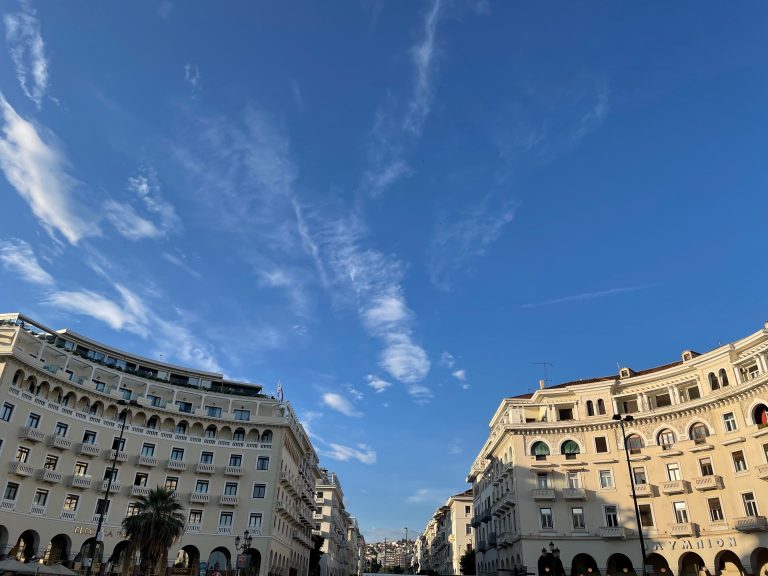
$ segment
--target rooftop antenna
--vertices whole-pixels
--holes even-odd
[[[545,383],[549,383],[548,372],[547,367],[550,366],[550,367],[554,366],[553,364],[545,361],[541,362],[534,362],[534,364],[543,366],[544,378]]]

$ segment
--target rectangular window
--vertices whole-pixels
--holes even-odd
[[[55,427],[54,434],[61,437],[66,437],[68,429],[68,425],[64,423],[58,422],[57,423]]]
[[[124,388],[120,388],[119,390],[121,394],[123,400],[130,400],[131,398],[132,393],[130,389]]]
[[[229,464],[227,464],[231,467],[241,467],[242,465],[242,455],[236,454],[231,454],[229,458]]]
[[[613,505],[605,505],[604,508],[604,514],[607,527],[619,527],[618,510],[617,506]]]
[[[266,485],[264,484],[254,484],[253,489],[253,498],[265,498],[266,489]]]
[[[220,512],[219,526],[231,526],[233,521],[233,512]]]
[[[639,508],[641,525],[643,528],[654,527],[654,522],[651,505],[649,504],[641,504],[637,507]]]
[[[466,505],[465,508],[465,515],[469,515],[471,512],[471,506]]]
[[[553,517],[551,508],[539,508],[540,518],[540,524],[542,530],[553,530]]]
[[[117,481],[118,473],[119,469],[110,467],[106,467],[104,472],[103,479],[108,481],[111,477],[112,482],[116,482]]]
[[[756,501],[753,492],[747,492],[742,494],[742,500],[744,505],[745,515],[754,517],[759,515]]]
[[[245,432],[243,428],[237,428],[233,434],[233,441],[240,442],[246,441],[245,440]]]
[[[735,431],[738,429],[736,420],[735,416],[733,412],[729,412],[724,414],[723,413],[723,418],[724,428],[726,432],[730,432]]]
[[[208,493],[209,485],[209,481],[203,480],[197,480],[196,483],[195,488],[195,492],[203,494]]]
[[[537,476],[537,488],[542,489],[549,489],[549,478],[548,474],[544,473],[538,473]]]
[[[734,467],[736,472],[743,472],[748,470],[747,463],[743,451],[740,450],[732,452],[732,456]]]
[[[221,411],[222,413],[221,407],[210,406],[206,406],[206,415],[209,417],[213,417],[217,418],[221,417]]]
[[[16,500],[18,494],[19,484],[12,482],[8,482],[5,489],[3,498],[6,500],[12,501]]]
[[[671,399],[669,393],[665,394],[660,394],[655,397],[656,408],[660,408],[669,406],[672,404]]]
[[[707,499],[710,519],[713,523],[714,522],[724,521],[724,515],[720,499],[717,497]]]
[[[585,522],[584,511],[582,507],[575,507],[571,509],[572,522],[573,530],[584,530],[586,527]]]
[[[628,414],[636,413],[638,410],[638,403],[636,399],[631,399],[622,402],[623,409],[623,413]]]
[[[130,503],[127,508],[126,515],[126,517],[131,517],[136,515],[140,512],[138,503]]]
[[[180,448],[173,448],[171,452],[170,459],[174,461],[182,461],[184,457],[184,449]]]
[[[599,477],[600,487],[603,489],[609,489],[614,487],[614,484],[612,470],[608,469],[606,470],[599,470]]]
[[[248,523],[248,528],[252,530],[254,529],[259,530],[261,529],[262,521],[262,513],[250,513]]]
[[[684,523],[688,523],[688,519],[687,506],[684,501],[677,501],[673,503],[673,508],[675,519],[678,524]]]
[[[189,513],[188,522],[190,524],[202,524],[202,510],[191,509]]]
[[[608,451],[607,438],[601,436],[599,437],[595,437],[594,442],[595,440],[595,445],[596,453],[607,453]]]
[[[157,396],[153,395],[147,395],[147,399],[149,400],[151,406],[156,407],[160,407],[161,405],[161,398]]]
[[[214,457],[213,452],[202,452],[201,454],[200,463],[207,464],[212,464],[214,460]]]
[[[137,472],[135,475],[133,486],[137,486],[146,487],[148,482],[149,477],[147,473]]]
[[[566,421],[573,420],[573,410],[570,408],[563,408],[558,410],[558,421]]]
[[[238,484],[237,483],[227,482],[225,485],[224,495],[237,495]]]
[[[113,437],[113,440],[111,448],[112,450],[116,450],[120,452],[124,451],[125,447],[125,442],[126,442],[125,438],[115,437]]]
[[[6,402],[0,410],[0,420],[7,421],[5,422],[10,422],[13,413],[14,407],[12,404]]]
[[[144,443],[142,447],[141,454],[142,456],[153,457],[155,452],[155,445],[150,443]]]
[[[191,413],[192,411],[192,404],[188,402],[181,401],[177,401],[176,404],[178,408],[179,412],[186,413]]]
[[[324,497],[324,493],[321,491],[317,491],[316,496],[318,498],[322,499]]]
[[[95,383],[95,387],[96,391],[100,392],[104,392],[106,388],[106,386],[104,382],[96,381]]]
[[[83,444],[94,445],[96,442],[97,435],[95,431],[87,430],[84,433],[82,442]]]
[[[166,490],[172,491],[176,491],[178,487],[178,479],[177,477],[173,477],[167,476],[169,477],[166,477],[164,486]]]
[[[236,409],[232,412],[234,412],[234,419],[237,420],[244,421],[248,421],[250,418],[250,410],[238,409]]]
[[[710,457],[707,457],[699,459],[699,463],[700,471],[702,476],[713,476],[714,472],[711,459]]]
[[[681,473],[679,464],[676,462],[666,464],[666,468],[667,476],[669,481],[677,481],[681,480]]]
[[[110,505],[110,501],[105,499],[98,499],[94,514],[102,515],[108,515]]]
[[[17,462],[25,463],[28,461],[30,450],[29,448],[22,446],[18,446],[15,458]]]
[[[699,399],[701,396],[698,386],[694,386],[687,389],[688,400],[692,400]]]
[[[642,485],[647,484],[647,478],[646,471],[644,467],[633,467],[632,474],[633,472],[633,478],[635,485]]]
[[[472,531],[472,528],[470,524],[466,524],[468,525],[465,525],[465,533],[466,535],[470,535]]]
[[[269,466],[269,457],[264,456],[260,456],[257,460],[257,467],[256,465],[257,470],[268,470]]]
[[[79,461],[77,461],[74,467],[73,472],[75,476],[81,476],[79,477],[87,476],[88,468],[88,463]]]
[[[579,472],[570,471],[566,473],[566,484],[568,488],[581,488],[580,476]]]
[[[47,503],[48,494],[49,494],[48,490],[41,489],[37,489],[34,496],[33,503],[35,506],[45,507]]]
[[[70,494],[67,494],[64,502],[63,509],[64,511],[68,511],[73,512],[77,510],[79,500],[79,496]]]
[[[30,413],[27,419],[26,426],[32,428],[38,428],[40,420],[40,416],[38,414]]]
[[[58,456],[48,454],[45,459],[44,466],[45,469],[55,471],[59,460]]]

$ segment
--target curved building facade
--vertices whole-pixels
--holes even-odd
[[[543,382],[535,393],[503,399],[490,423],[490,435],[469,471],[468,480],[473,486],[475,536],[478,574],[533,572],[543,575],[551,572],[575,576],[639,573],[643,565],[639,534],[641,530],[645,540],[647,572],[669,576],[768,574],[768,325],[752,335],[704,354],[684,350],[678,362],[642,371],[622,367],[617,375],[545,387]],[[633,481],[638,508],[636,513],[632,496]],[[614,418],[623,418],[626,448],[620,422]]]
[[[174,490],[183,504],[186,521],[184,537],[170,551],[175,573],[197,575],[205,563],[222,571],[241,567],[241,574],[304,575],[308,572],[313,522],[315,483],[319,476],[317,454],[289,404],[264,395],[259,386],[226,380],[221,375],[175,366],[125,353],[67,330],[52,330],[19,314],[0,315],[0,452],[6,471],[0,503],[0,553],[24,559],[41,558],[48,563],[63,561],[79,569],[87,560],[89,544],[95,536],[99,516],[104,512],[103,541],[93,569],[102,561],[111,572],[126,573],[135,560],[129,557],[120,522],[135,510],[135,498],[160,485]],[[252,539],[249,548],[237,551],[234,540],[247,530]],[[116,473],[110,472],[116,456]]]

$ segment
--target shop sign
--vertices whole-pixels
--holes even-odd
[[[651,551],[662,551],[706,549],[717,548],[733,548],[737,546],[737,542],[736,537],[727,537],[723,538],[708,538],[680,539],[672,540],[666,543],[652,541]]]
[[[100,536],[99,541],[103,540],[104,537],[116,537],[122,539],[126,538],[127,536],[125,532],[121,530],[114,531],[110,529],[103,530],[99,535]],[[96,536],[96,530],[94,527],[86,526],[74,526],[74,534],[81,534],[91,536]]]

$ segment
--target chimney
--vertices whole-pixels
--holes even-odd
[[[546,386],[545,380],[544,379],[540,379],[539,382],[539,388],[543,390]]]

